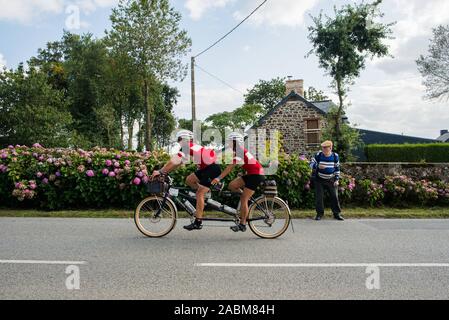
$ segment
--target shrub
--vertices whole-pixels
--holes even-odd
[[[10,146],[6,149],[0,150],[0,205],[4,207],[25,208],[38,208],[52,210],[83,208],[123,208],[132,209],[147,195],[145,185],[153,170],[160,168],[170,158],[165,152],[127,152],[110,149],[95,148],[91,151],[64,149],[46,149],[37,144],[30,148],[23,146]],[[384,204],[395,206],[402,206],[410,204],[423,205],[449,205],[449,183],[427,180],[415,181],[405,176],[387,177],[382,181],[374,181],[367,179],[357,181],[352,177],[343,173],[340,180],[339,193],[342,204],[359,204],[373,206]],[[281,154],[278,160],[278,170],[276,174],[267,178],[276,180],[280,197],[287,201],[291,208],[314,208],[314,194],[310,182],[311,171],[308,160],[304,157],[292,156]],[[171,174],[176,186],[185,186],[185,177],[196,170],[196,166],[191,164],[180,168]],[[242,169],[233,172],[223,181],[227,184],[238,175]],[[216,199],[230,205],[236,205],[239,199]]]
[[[408,162],[415,163],[419,162],[436,163],[444,163],[449,162],[449,143],[432,143],[428,144],[419,144],[385,145],[375,144],[366,146],[365,151],[368,162]]]
[[[383,188],[383,185],[380,185],[369,179],[363,179],[365,180],[358,181],[355,192],[355,197],[358,204],[367,205],[367,204],[372,207],[381,206],[383,202],[385,196]]]

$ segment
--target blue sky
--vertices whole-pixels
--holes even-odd
[[[322,10],[331,13],[333,7],[352,2],[344,0],[270,0],[251,19],[215,48],[197,59],[198,65],[221,78],[237,90],[229,88],[201,71],[197,70],[197,100],[198,116],[201,120],[213,113],[232,110],[243,104],[243,93],[260,79],[268,80],[278,76],[289,76],[305,80],[305,85],[319,88],[334,98],[332,91],[329,87],[330,81],[319,68],[315,57],[304,58],[311,46],[307,38],[307,26],[311,24],[309,14],[316,15]],[[395,39],[389,41],[394,58],[371,61],[350,92],[348,113],[351,121],[362,128],[423,137],[436,138],[440,130],[449,128],[448,102],[430,102],[423,99],[425,89],[414,62],[419,55],[427,52],[432,27],[441,24],[449,24],[449,0],[385,0],[382,9],[386,14],[382,21],[388,22],[397,21],[394,31]],[[80,13],[80,28],[69,30],[78,33],[90,32],[100,38],[109,27],[109,13],[118,0],[0,0],[0,64],[14,69],[19,62],[27,60],[49,41],[59,40],[75,7]],[[197,54],[229,30],[262,1],[260,0],[171,0],[172,5],[183,14],[182,26],[188,31],[193,41],[192,53]],[[190,81],[187,77],[183,82],[171,83],[179,88],[181,97],[175,111],[178,117],[190,118]],[[186,64],[191,57],[186,57]]]

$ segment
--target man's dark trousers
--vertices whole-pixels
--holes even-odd
[[[338,194],[338,187],[334,186],[335,180],[333,179],[327,180],[317,177],[314,183],[315,189],[316,207],[317,215],[321,217],[324,216],[324,205],[323,201],[324,195],[324,190],[328,190],[330,195],[331,203],[331,208],[334,216],[339,216],[341,213],[341,208],[339,203]]]

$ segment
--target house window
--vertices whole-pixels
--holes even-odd
[[[320,145],[321,135],[320,124],[320,120],[318,119],[308,119],[306,120],[305,131],[306,143],[307,147],[316,147]]]

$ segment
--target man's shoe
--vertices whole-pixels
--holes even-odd
[[[315,219],[317,221],[318,221],[322,220],[323,216],[321,215],[317,215]]]
[[[339,221],[345,221],[345,220],[339,213],[338,215],[334,215],[334,218]]]
[[[184,226],[184,230],[185,229],[189,231],[197,230],[201,230],[203,228],[202,224],[197,222],[198,221],[196,221],[191,224],[186,226]]]
[[[246,229],[246,225],[239,224],[239,225],[234,226],[230,227],[231,230],[235,232],[246,232],[247,228]]]

